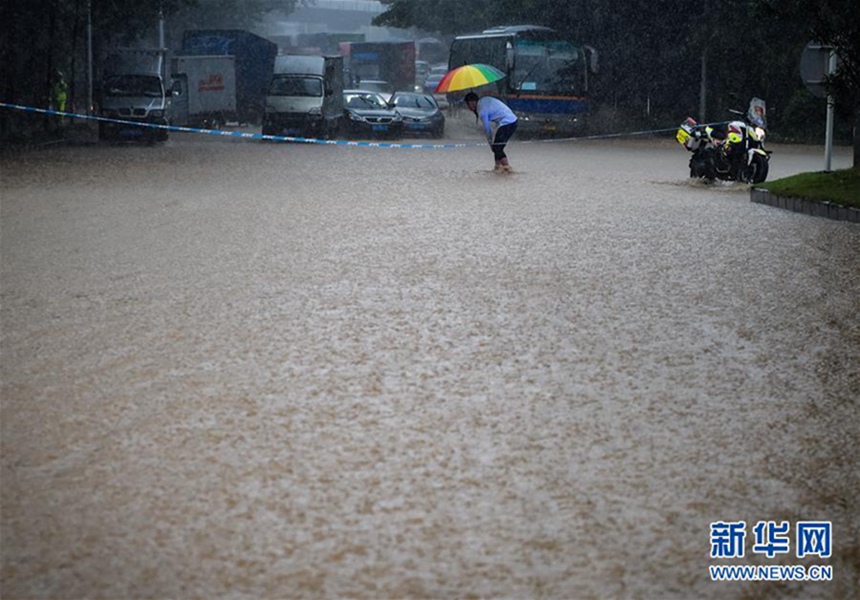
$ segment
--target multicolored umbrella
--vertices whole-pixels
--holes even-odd
[[[485,64],[469,64],[454,69],[450,71],[443,77],[435,88],[434,93],[445,93],[465,90],[489,84],[497,81],[505,77],[504,73],[495,67]]]

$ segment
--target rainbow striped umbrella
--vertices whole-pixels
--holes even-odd
[[[499,80],[505,77],[504,73],[492,66],[485,64],[469,64],[454,69],[450,71],[443,77],[435,88],[434,93],[444,93],[460,91],[485,85]]]

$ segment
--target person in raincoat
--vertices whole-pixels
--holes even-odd
[[[469,92],[464,99],[466,104],[482,123],[485,134],[493,152],[495,160],[494,171],[499,172],[512,172],[505,150],[505,146],[516,130],[518,124],[517,117],[504,102],[491,96],[478,97],[474,92]],[[494,124],[497,128],[493,135]]]
[[[65,112],[66,108],[68,93],[68,85],[65,80],[62,72],[58,70],[55,72],[54,81],[51,91],[51,105],[53,110],[60,112]],[[61,114],[59,121],[61,125],[65,123],[65,118]]]

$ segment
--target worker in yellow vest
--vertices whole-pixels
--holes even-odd
[[[55,73],[54,82],[51,91],[51,109],[59,112],[65,112],[68,98],[68,85],[61,71],[57,70]],[[65,124],[65,118],[61,115],[59,119],[60,126]]]

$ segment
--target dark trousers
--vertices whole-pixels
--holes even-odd
[[[515,122],[510,124],[499,127],[496,132],[492,146],[492,150],[496,161],[499,161],[507,157],[504,151],[504,149],[507,143],[516,130],[519,123]]]

